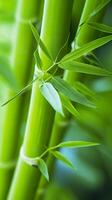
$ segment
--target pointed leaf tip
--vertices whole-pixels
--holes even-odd
[[[39,159],[38,162],[38,167],[43,176],[45,177],[48,182],[49,180],[49,176],[47,166],[43,159]]]
[[[72,162],[68,160],[63,154],[58,151],[50,151],[53,156],[64,163],[65,164],[70,167],[74,170],[76,170],[76,167],[71,163]]]
[[[77,59],[83,56],[88,54],[90,52],[106,44],[111,41],[112,41],[112,35],[107,36],[103,37],[102,37],[94,40],[85,44],[81,47],[77,49],[76,49],[73,51],[67,54],[62,58],[60,62],[61,64],[66,61],[72,61]]]
[[[73,148],[77,148],[86,147],[90,147],[100,145],[99,143],[86,141],[65,141],[67,142],[63,142],[57,145],[59,147]]]
[[[95,22],[88,22],[88,25],[92,28],[99,31],[107,33],[112,33],[112,26],[108,26],[108,25]]]
[[[79,113],[76,108],[75,108],[71,102],[66,96],[62,95],[61,96],[63,106],[67,109],[65,110],[68,110],[75,118],[80,119],[80,117]]]
[[[33,34],[36,40],[38,45],[39,45],[41,49],[47,57],[51,60],[52,60],[52,57],[49,52],[43,41],[41,39],[39,35],[37,30],[34,25],[30,22],[30,26]]]
[[[87,74],[101,76],[112,76],[112,72],[100,67],[98,67],[90,64],[74,61],[67,61],[69,62],[64,62],[61,64],[59,64],[59,67],[66,70],[71,70],[72,72],[72,70],[78,73],[82,73]]]
[[[57,90],[65,96],[72,101],[76,102],[88,107],[95,108],[95,107],[94,103],[88,100],[85,95],[84,95],[72,87],[64,80],[59,77],[55,77],[53,78],[52,78],[51,82]]]

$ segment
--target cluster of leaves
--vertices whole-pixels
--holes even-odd
[[[75,39],[76,41],[77,35],[78,35],[80,30],[81,30],[82,26],[84,26],[86,24],[91,25],[92,28],[96,30],[102,31],[100,28],[100,26],[104,25],[103,26],[103,32],[110,33],[111,27],[109,26],[107,27],[107,25],[102,24],[94,22],[91,23],[92,18],[96,15],[106,6],[112,1],[110,0],[100,0],[98,5],[87,17],[79,26],[78,29]],[[94,28],[94,27],[95,25],[97,28],[98,29]],[[96,26],[97,24],[99,26]],[[107,29],[107,32],[106,30]]]
[[[90,63],[92,62],[86,63],[80,62],[78,59],[84,56],[85,58],[91,52],[97,48],[111,41],[112,39],[112,34],[95,40],[86,44],[79,48],[74,50],[66,55],[60,60],[58,62],[58,55],[54,61],[45,45],[38,35],[37,31],[31,23],[30,25],[33,33],[38,44],[47,57],[51,60],[52,64],[45,72],[42,67],[42,63],[38,53],[38,48],[35,53],[35,56],[37,71],[41,74],[38,78],[40,82],[40,89],[42,94],[54,109],[56,111],[63,115],[64,115],[63,110],[64,106],[71,114],[79,119],[79,113],[71,102],[75,102],[89,107],[95,107],[93,101],[88,100],[87,95],[93,99],[94,99],[94,93],[89,89],[81,82],[75,82],[73,87],[69,84],[63,79],[55,73],[52,74],[52,69],[54,69],[54,72],[57,72],[58,68],[65,70],[73,71],[74,72],[87,74],[101,76],[112,76],[112,72],[108,71],[100,66],[98,62]],[[45,153],[51,153],[55,158],[60,160],[68,166],[72,168],[72,169],[76,169],[74,166],[61,152],[57,151],[58,148],[64,148],[62,147],[70,148],[74,148],[91,146],[98,145],[98,143],[87,142],[85,141],[66,141],[68,142],[63,142],[53,147],[49,147],[46,151],[41,154],[40,157],[34,158],[34,166],[38,167],[41,172],[46,179],[49,180],[49,175],[46,163],[42,158],[47,154]],[[100,31],[110,34],[112,33],[112,28],[104,24],[97,23],[93,22],[89,22],[89,19],[102,9],[106,5],[111,1],[109,0],[103,0],[96,9],[89,17],[87,21],[88,25],[93,28]],[[47,72],[47,80],[45,75]],[[59,53],[62,51],[60,49]]]
[[[71,163],[71,161],[66,158],[62,153],[57,150],[57,149],[62,148],[76,148],[89,147],[99,145],[99,143],[97,143],[86,141],[66,141],[68,142],[63,142],[58,144],[58,145],[52,147],[46,148],[48,149],[44,151],[39,157],[32,158],[26,157],[22,159],[28,164],[32,166],[37,168],[38,166],[38,168],[45,178],[49,181],[49,175],[47,166],[44,160],[43,159],[44,156],[49,153],[57,159],[61,161],[69,167],[70,167],[74,170],[76,170],[75,166]]]
[[[95,63],[96,65],[91,64],[91,62],[88,64],[77,61],[80,57],[84,56],[84,57],[97,48],[103,45],[112,40],[112,35],[111,35],[97,39],[84,45],[80,48],[76,49],[64,56],[61,60],[57,62],[58,58],[59,55],[64,46],[66,45],[67,41],[64,45],[60,50],[54,61],[52,57],[49,52],[49,51],[43,42],[40,38],[38,33],[34,26],[30,23],[31,28],[37,43],[45,54],[51,61],[52,65],[47,69],[47,71],[49,78],[46,80],[42,79],[42,81],[40,85],[40,89],[42,94],[55,110],[56,111],[63,115],[63,110],[62,105],[73,115],[76,117],[79,117],[79,115],[72,103],[72,101],[89,107],[95,107],[94,103],[87,99],[86,95],[87,95],[93,99],[94,97],[93,93],[83,84],[81,83],[78,84],[78,88],[76,85],[73,87],[66,82],[66,81],[59,77],[55,76],[55,72],[54,75],[50,74],[50,70],[55,67],[55,71],[56,73],[58,67],[64,70],[68,70],[79,73],[102,76],[112,76],[112,72],[110,72],[102,68],[97,65],[97,62]],[[109,26],[102,24],[98,23],[90,22],[90,19],[106,6],[112,0],[102,0],[92,13],[88,16],[87,20],[82,24],[86,23],[93,28],[108,33],[112,33],[112,28]],[[36,62],[38,68],[43,71],[42,67],[42,63],[38,53],[37,54],[38,50],[37,48],[35,56]],[[44,71],[43,76],[44,78],[44,74],[45,72]],[[85,95],[85,91],[86,89],[86,93]]]
[[[55,76],[55,73],[51,74],[50,72],[52,68],[56,72],[57,72],[57,68],[60,68],[64,70],[68,70],[79,73],[102,76],[111,76],[112,72],[110,72],[100,67],[98,63],[92,62],[91,61],[87,56],[89,54],[94,50],[99,47],[107,43],[112,40],[112,35],[100,38],[86,44],[79,48],[74,50],[66,55],[59,61],[57,62],[59,56],[62,50],[68,41],[68,38],[64,45],[60,50],[54,61],[52,57],[52,56],[47,48],[41,39],[37,31],[37,30],[31,22],[30,23],[31,29],[36,40],[37,44],[42,50],[46,56],[50,59],[52,64],[46,71],[42,69],[42,64],[38,51],[38,47],[36,50],[34,54],[35,60],[36,61],[35,72],[36,76],[34,80],[28,85],[19,92],[13,97],[4,103],[3,105],[5,105],[14,99],[19,95],[20,95],[28,90],[34,82],[38,80],[40,84],[40,89],[42,94],[55,110],[56,111],[63,115],[64,115],[62,105],[73,115],[75,115],[75,117],[79,117],[78,111],[76,110],[71,101],[90,107],[95,107],[94,103],[87,99],[86,95],[93,98],[94,96],[92,92],[85,85],[81,83],[76,86],[72,87],[64,80],[59,77]],[[90,22],[92,21],[90,19],[94,16],[108,4],[112,0],[102,0],[92,13],[87,17],[86,21],[81,24],[79,28],[80,29],[86,22],[91,28],[107,33],[112,33],[112,27],[107,25],[94,22]],[[12,85],[12,81],[11,83],[10,80],[14,80],[14,78],[12,79],[13,75],[12,75],[9,67],[4,67],[4,69],[1,74],[3,74],[6,80]],[[77,61],[80,57],[84,57],[90,62],[88,63],[90,64]],[[9,77],[7,77],[7,74],[9,74]],[[85,91],[86,89],[86,93],[85,95]]]
[[[65,45],[61,48],[58,54],[54,60],[49,51],[41,39],[34,25],[30,23],[31,28],[38,45],[47,57],[52,63],[50,67],[46,70],[43,69],[42,62],[38,52],[38,47],[34,54],[35,59],[36,63],[35,68],[35,76],[31,83],[24,88],[18,93],[2,105],[5,105],[29,89],[35,81],[38,81],[41,93],[49,103],[54,109],[54,110],[64,116],[63,107],[68,110],[71,114],[77,118],[79,118],[79,114],[72,102],[74,102],[90,107],[94,108],[95,107],[94,103],[87,98],[88,95],[92,99],[94,99],[94,93],[89,89],[81,82],[75,82],[73,87],[59,76],[58,77],[56,71],[60,68],[64,70],[72,71],[74,72],[86,74],[101,76],[112,76],[112,72],[110,72],[100,66],[97,62],[92,63],[92,62],[87,63],[81,62],[78,59],[82,57],[87,57],[88,54],[97,48],[111,41],[112,39],[112,34],[95,40],[86,44],[79,48],[74,50],[66,55],[60,60],[58,60],[60,54]],[[38,167],[41,172],[47,180],[49,180],[49,176],[47,167],[45,161],[41,158],[47,153],[51,153],[55,157],[74,169],[73,164],[56,149],[63,147],[71,148],[91,146],[97,145],[97,143],[88,142],[82,141],[69,141],[61,143],[56,146],[48,148],[45,152],[38,157],[33,159],[30,159],[26,162],[29,164]],[[84,23],[88,23],[89,26],[97,30],[110,34],[112,33],[112,27],[102,24],[94,22],[90,22],[89,19],[102,9],[106,5],[111,1],[109,0],[102,0],[101,3],[95,10],[88,18]],[[13,84],[9,81],[15,80],[9,67],[3,63],[2,59],[0,57],[1,62],[0,67],[0,71],[1,73],[11,85]],[[1,66],[4,65],[4,68]],[[52,72],[53,69],[53,74]]]
[[[77,59],[88,54],[88,53],[105,44],[112,40],[112,35],[110,35],[100,38],[88,43],[77,49],[76,49],[69,53],[64,56],[61,60],[57,62],[58,58],[58,55],[54,61],[52,57],[49,52],[49,51],[39,36],[39,35],[36,29],[32,23],[30,23],[31,28],[35,38],[38,44],[46,56],[51,60],[52,64],[47,70],[42,69],[42,64],[37,48],[34,54],[36,62],[35,70],[36,72],[35,79],[28,85],[12,98],[3,104],[4,105],[11,101],[13,99],[27,90],[34,83],[32,82],[38,81],[40,86],[41,93],[54,109],[56,111],[63,115],[64,115],[62,105],[70,112],[77,117],[79,116],[77,111],[71,102],[75,102],[89,107],[95,107],[93,101],[88,100],[86,96],[80,89],[82,86],[82,84],[85,89],[85,84],[84,86],[81,82],[78,86],[78,90],[76,86],[73,87],[60,77],[56,75],[55,74],[55,73],[59,67],[60,68],[64,70],[69,70],[74,72],[88,74],[102,76],[112,76],[112,72],[108,71],[105,69],[95,65],[81,62],[77,61]],[[88,89],[87,88],[88,94],[91,98],[92,96],[92,92]],[[54,69],[54,74],[50,73],[51,69]]]

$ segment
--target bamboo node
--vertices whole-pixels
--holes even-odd
[[[37,166],[38,162],[38,160],[41,158],[39,157],[32,157],[25,155],[24,150],[23,152],[23,147],[21,147],[20,154],[20,158],[27,164],[31,166]]]

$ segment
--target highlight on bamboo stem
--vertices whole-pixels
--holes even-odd
[[[71,0],[64,0],[55,0],[27,1],[23,0],[17,1],[17,11],[13,0],[10,5],[2,1],[0,8],[3,12],[0,16],[1,35],[4,39],[0,39],[0,86],[1,90],[0,95],[1,99],[0,122],[0,200],[31,199],[40,200],[56,198],[57,199],[91,199],[91,195],[94,189],[97,195],[102,199],[101,191],[103,191],[102,180],[108,185],[107,180],[111,182],[111,173],[110,169],[111,155],[111,144],[110,140],[111,124],[111,115],[112,111],[109,105],[112,99],[111,90],[112,69],[111,68],[111,52],[112,34],[111,19],[109,22],[109,16],[111,12],[111,0],[104,0],[91,2],[88,0],[83,1]],[[16,36],[11,39],[6,34],[6,29]],[[111,196],[111,190],[106,190],[105,199]],[[105,174],[100,174],[103,169]],[[88,170],[90,176],[86,175]],[[82,196],[84,190],[86,190],[85,194]],[[16,31],[13,33],[13,26]],[[85,180],[85,185],[81,182]],[[100,191],[96,185],[100,186]],[[106,159],[103,159],[104,155]]]

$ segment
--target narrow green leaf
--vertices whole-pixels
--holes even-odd
[[[9,99],[0,106],[5,106],[6,105],[12,101],[19,96],[20,96],[26,92],[31,89],[32,84],[38,79],[36,77],[35,79],[28,84],[28,85],[23,88],[11,98]]]
[[[93,75],[104,76],[112,76],[112,72],[109,71],[99,67],[97,67],[93,65],[85,63],[74,61],[67,61],[69,62],[64,62],[61,64],[59,64],[59,67],[66,70],[72,70],[76,72],[81,73]]]
[[[81,47],[77,49],[75,49],[75,50],[71,52],[66,55],[61,59],[60,64],[64,63],[63,62],[77,59],[82,56],[89,53],[90,52],[103,45],[111,41],[112,39],[112,35],[108,35],[110,36],[107,36],[100,38],[97,39],[85,44]]]
[[[99,4],[93,11],[89,16],[88,19],[89,19],[94,16],[100,11],[108,4],[112,1],[110,0],[100,0],[99,3]]]
[[[79,89],[79,92],[83,93],[83,94],[88,96],[92,98],[95,98],[95,93],[89,88],[84,84],[81,82],[77,81],[75,82],[74,83],[75,87],[78,91]]]
[[[90,13],[86,18],[80,25],[79,23],[79,28],[78,33],[79,31],[81,26],[82,26],[90,21],[92,17],[93,17],[102,10],[105,6],[111,2],[111,0],[100,0],[99,3],[95,8],[95,10],[94,8],[92,12],[90,12]]]
[[[50,151],[50,154],[51,152],[53,156],[64,163],[65,164],[75,170],[76,169],[72,163],[61,153],[58,151]]]
[[[92,65],[96,66],[103,67],[103,64],[99,58],[92,52],[91,52],[87,55],[83,56],[84,59],[82,60],[86,60],[84,61]]]
[[[61,101],[58,93],[51,83],[47,82],[45,83],[43,83],[40,88],[42,94],[45,98],[50,104],[54,109],[56,111],[63,115],[63,113]]]
[[[103,32],[108,33],[112,33],[112,26],[110,26],[103,24],[95,22],[88,22],[88,25],[92,27],[93,29]]]
[[[94,54],[96,53],[91,52],[88,54],[92,57],[90,58],[93,59],[93,63],[94,61],[93,65],[100,66],[100,67],[104,65],[103,64],[101,60]],[[90,64],[92,64],[91,62]],[[96,63],[96,64],[95,65],[95,63]]]
[[[27,86],[25,87],[21,90],[15,95],[13,97],[9,99],[0,106],[5,106],[6,105],[15,99],[19,96],[20,96],[24,93],[28,91],[30,86]]]
[[[39,159],[38,162],[38,167],[43,176],[47,179],[48,182],[49,180],[49,176],[47,166],[43,159]]]
[[[18,85],[17,87],[17,82],[12,70],[11,69],[10,65],[7,59],[2,57],[1,55],[0,57],[0,76],[2,76],[13,89],[17,89]]]
[[[38,51],[38,49],[36,49],[36,52],[35,50],[34,55],[35,61],[39,69],[42,69],[42,64]]]
[[[59,77],[55,77],[51,79],[51,82],[58,91],[69,98],[69,99],[73,101],[89,107],[93,107],[92,108],[96,106],[85,97],[87,96],[85,96],[76,90],[72,87],[65,81]]]
[[[41,39],[39,35],[37,30],[34,25],[30,22],[30,26],[34,36],[37,42],[37,45],[38,43],[40,47],[47,57],[51,60],[52,60],[52,58],[47,48]]]
[[[100,144],[98,143],[86,141],[66,141],[68,142],[63,142],[57,145],[59,147],[73,148],[87,147],[96,146]]]
[[[63,95],[61,95],[61,98],[63,106],[76,118],[79,119],[79,112],[77,110],[69,100],[68,98]]]
[[[87,56],[84,56],[85,62],[87,62],[92,65],[98,66],[102,66],[103,65],[99,65],[99,63],[95,60],[93,59],[95,58],[91,58]]]

